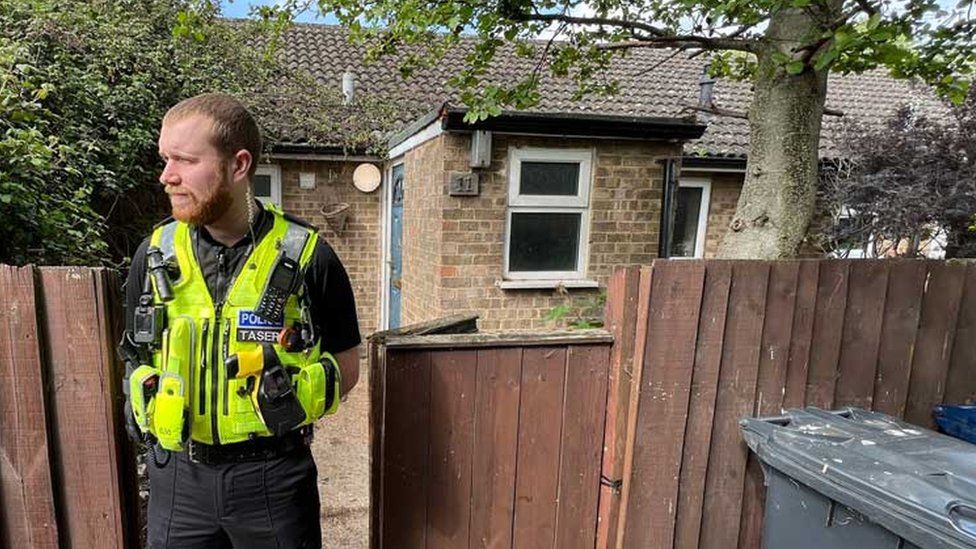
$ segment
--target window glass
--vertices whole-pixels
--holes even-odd
[[[271,188],[272,182],[270,174],[256,174],[252,177],[252,181],[254,193],[257,198],[270,199],[272,195],[271,192]]]
[[[696,257],[696,252],[695,248],[698,234],[703,187],[679,187],[674,222],[670,256],[675,257]]]
[[[511,216],[511,238],[509,264],[509,271],[573,271],[577,270],[581,217],[581,213],[525,213],[513,212]]]
[[[519,192],[524,195],[574,196],[578,194],[579,186],[579,164],[575,162],[550,162],[522,161],[521,166]]]

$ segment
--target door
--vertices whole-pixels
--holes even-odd
[[[388,306],[389,329],[394,329],[400,327],[401,312],[402,264],[402,228],[404,177],[404,163],[393,166],[391,174],[391,212],[390,235],[390,280]]]

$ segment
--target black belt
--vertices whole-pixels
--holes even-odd
[[[261,437],[242,442],[223,445],[210,445],[191,440],[187,447],[187,453],[190,460],[194,462],[213,465],[227,463],[258,461],[280,457],[288,454],[308,445],[308,436],[304,430],[298,430],[279,437]]]

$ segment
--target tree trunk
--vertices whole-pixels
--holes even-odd
[[[754,83],[754,94],[749,113],[750,141],[745,181],[738,201],[736,213],[720,245],[718,257],[729,258],[775,259],[796,256],[814,213],[816,189],[818,180],[818,149],[827,84],[827,70],[815,71],[811,63],[798,75],[787,74],[781,63],[774,62],[774,54],[778,52],[791,56],[798,47],[815,42],[819,34],[818,25],[808,11],[788,9],[777,13],[771,18],[761,50],[757,52],[758,68]]]

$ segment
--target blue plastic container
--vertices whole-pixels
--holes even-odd
[[[976,444],[976,406],[952,405],[941,405],[934,407],[933,412],[937,423],[941,431],[951,436]]]

